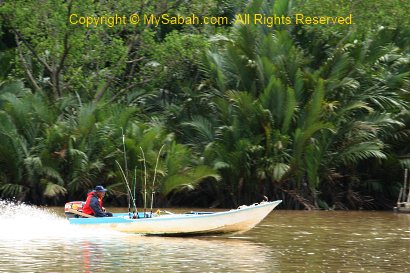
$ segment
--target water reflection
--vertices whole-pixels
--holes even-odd
[[[84,268],[93,270],[102,266],[105,272],[109,271],[118,272],[119,267],[123,271],[140,272],[138,271],[167,272],[246,272],[274,272],[275,268],[271,262],[271,251],[262,244],[257,244],[247,241],[231,239],[222,239],[203,238],[199,239],[187,238],[173,238],[133,236],[121,238],[123,240],[93,241],[83,242],[82,247],[82,255],[84,264]]]
[[[2,269],[11,272],[77,271],[88,272],[141,272],[145,271],[156,272],[275,272],[273,253],[265,245],[237,239],[225,239],[203,238],[199,239],[134,236],[112,236],[105,238],[98,237],[92,240],[88,238],[68,238],[57,240],[51,240],[40,239],[25,241],[1,241],[0,246],[0,252],[5,254],[0,256],[0,262]]]
[[[318,211],[314,212],[286,211],[276,211],[269,219],[247,234],[270,245],[275,245],[279,259],[279,270],[287,272],[355,272],[359,271],[368,272],[410,272],[410,262],[408,258],[410,254],[410,214],[397,214],[390,212],[337,212]],[[281,232],[274,233],[270,231],[274,229]]]

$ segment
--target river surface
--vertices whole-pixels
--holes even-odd
[[[234,236],[192,237],[177,238],[173,237],[151,237],[126,234],[106,229],[93,229],[69,225],[63,214],[63,208],[40,208],[23,205],[10,204],[0,201],[0,272],[410,272],[410,214],[399,214],[391,212],[347,211],[287,211],[275,210],[254,229],[243,234]]]

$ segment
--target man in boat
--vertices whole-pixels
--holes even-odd
[[[113,217],[112,213],[108,212],[105,212],[105,209],[103,208],[102,201],[105,195],[106,190],[107,191],[104,187],[99,185],[100,186],[96,186],[94,190],[88,193],[85,205],[83,206],[82,211],[83,213],[97,217]]]

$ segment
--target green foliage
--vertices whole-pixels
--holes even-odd
[[[220,169],[231,195],[235,196],[245,203],[250,191],[256,197],[261,188],[268,188],[270,183],[275,183],[279,187],[298,192],[304,187],[304,181],[308,182],[310,193],[296,200],[312,200],[313,207],[321,203],[317,194],[320,189],[332,184],[337,177],[349,176],[348,170],[367,160],[384,160],[389,152],[383,140],[388,132],[383,128],[403,128],[404,124],[395,116],[402,111],[408,111],[407,103],[400,94],[408,84],[408,51],[391,44],[391,40],[386,39],[389,30],[380,30],[361,40],[351,43],[347,40],[339,42],[336,47],[325,46],[316,58],[317,50],[312,49],[299,32],[295,35],[292,28],[284,29],[280,26],[267,30],[263,26],[245,25],[237,27],[223,49],[208,53],[207,72],[211,81],[210,92],[217,94],[218,116],[213,125],[216,137],[204,146],[204,153],[207,161]],[[291,7],[275,5],[271,12],[275,14],[292,11]],[[255,1],[250,10],[255,13],[262,8],[262,1]],[[311,35],[308,29],[303,35]],[[347,184],[355,181],[353,177]],[[219,93],[223,96],[222,102]]]
[[[346,206],[354,208],[370,204],[358,194],[392,198],[397,187],[397,177],[384,175],[390,167],[397,173],[408,163],[409,145],[410,35],[406,1],[266,1],[237,1],[213,0],[205,3],[200,1],[83,1],[3,1],[0,8],[0,196],[38,203],[53,203],[83,198],[87,190],[98,184],[106,185],[110,190],[109,199],[124,203],[125,190],[116,161],[123,165],[128,164],[128,179],[135,181],[138,193],[144,190],[146,180],[148,190],[156,193],[163,204],[182,190],[190,190],[209,184],[207,202],[215,201],[224,207],[261,201],[264,195],[284,200],[288,207]],[[230,24],[222,26],[178,25],[134,25],[87,27],[69,24],[68,15],[110,15],[114,13],[127,15],[137,13],[226,16],[232,20],[239,13],[258,13],[291,16],[298,12],[310,16],[353,16],[354,25],[292,25]],[[127,153],[125,159],[122,144],[122,130]],[[384,173],[377,168],[387,168]]]
[[[113,162],[117,160],[124,164],[121,143],[121,127],[127,132],[126,145],[129,152],[127,161],[137,167],[141,161],[139,147],[145,151],[148,168],[148,180],[153,178],[156,156],[160,145],[167,144],[164,152],[166,156],[160,166],[157,181],[161,188],[160,192],[164,198],[174,190],[180,189],[184,186],[192,188],[204,179],[211,177],[218,179],[217,173],[208,167],[195,164],[188,148],[174,142],[172,135],[166,133],[161,123],[142,124],[136,118],[134,109],[115,104],[95,103],[81,103],[74,99],[64,101],[50,106],[47,97],[24,90],[20,82],[5,83],[1,90],[0,101],[4,108],[0,113],[1,126],[0,159],[1,170],[0,191],[1,196],[7,198],[15,198],[41,204],[53,199],[55,203],[61,198],[69,197],[81,199],[87,191],[97,184],[109,184],[120,179],[120,173],[116,169]],[[112,196],[121,196],[125,191],[122,186],[120,189],[113,187]],[[140,168],[137,173],[142,174]]]

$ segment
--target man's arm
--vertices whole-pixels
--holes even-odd
[[[94,196],[93,196],[90,201],[90,206],[91,208],[94,212],[94,216],[99,217],[105,217],[106,215],[102,210],[100,207],[98,199],[98,197]]]

